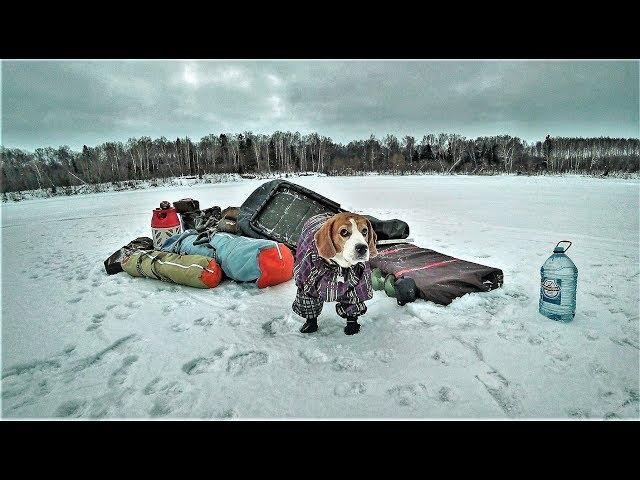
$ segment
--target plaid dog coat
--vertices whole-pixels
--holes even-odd
[[[294,269],[295,282],[298,289],[297,294],[292,306],[294,312],[306,319],[317,318],[321,312],[324,302],[337,302],[336,309],[337,314],[343,318],[360,316],[367,311],[364,301],[371,299],[373,295],[371,284],[371,271],[368,263],[359,263],[348,268],[343,268],[333,262],[329,263],[318,254],[314,236],[323,224],[332,214],[323,213],[310,218],[304,225],[297,245],[296,258]]]

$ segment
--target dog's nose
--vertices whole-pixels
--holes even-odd
[[[354,248],[355,251],[358,255],[363,256],[365,255],[368,249],[368,247],[366,244],[360,243],[362,244],[357,244]]]

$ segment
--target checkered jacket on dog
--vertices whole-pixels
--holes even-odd
[[[324,302],[337,302],[336,309],[337,314],[343,318],[356,317],[365,313],[367,309],[364,301],[371,299],[373,295],[371,284],[371,271],[368,263],[360,263],[348,268],[343,268],[335,263],[331,263],[319,256],[315,242],[314,235],[332,214],[319,214],[309,219],[305,224],[298,242],[294,270],[295,283],[298,288],[296,298],[292,307],[295,313],[307,319],[312,318],[317,318],[321,311]]]

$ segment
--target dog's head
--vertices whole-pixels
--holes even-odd
[[[366,262],[372,257],[378,255],[375,245],[377,237],[368,219],[361,215],[348,212],[341,212],[328,219],[316,233],[314,238],[319,255],[328,260],[333,260],[341,266],[346,268],[361,262]]]

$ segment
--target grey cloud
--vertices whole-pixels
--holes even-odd
[[[385,62],[359,61],[262,61],[258,62],[160,61],[27,62],[3,61],[2,66],[2,144],[32,149],[37,146],[67,144],[75,148],[108,140],[122,140],[143,135],[174,137],[188,135],[196,140],[209,133],[252,131],[265,134],[278,130],[317,131],[341,142],[387,133],[421,135],[428,132],[456,132],[468,136],[508,133],[531,140],[541,138],[544,134],[586,136],[638,137],[638,62],[475,61]]]

